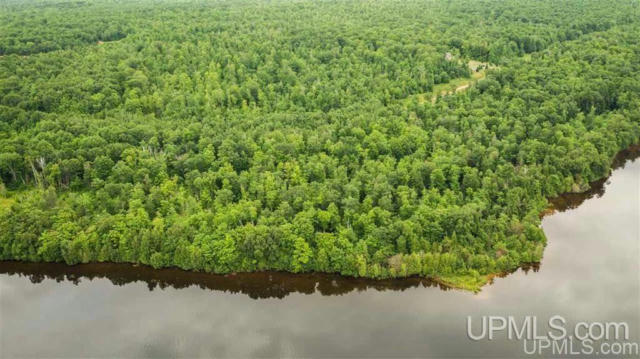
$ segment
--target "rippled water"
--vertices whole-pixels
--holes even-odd
[[[553,202],[559,211],[542,219],[548,242],[541,265],[535,270],[520,270],[487,286],[478,294],[442,288],[427,281],[417,279],[378,282],[323,275],[289,275],[281,273],[263,273],[225,277],[171,270],[154,271],[144,267],[104,264],[73,266],[0,262],[0,356],[5,357],[213,357],[279,356],[346,357],[524,357],[523,342],[503,339],[474,342],[466,336],[466,316],[501,315],[519,318],[536,315],[543,324],[553,315],[560,315],[573,324],[578,321],[615,321],[629,323],[631,341],[640,342],[640,160],[623,160],[608,180],[596,184],[588,194],[565,196]]]

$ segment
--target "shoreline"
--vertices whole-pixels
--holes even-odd
[[[596,196],[601,196],[604,192],[604,187],[614,171],[624,166],[628,161],[640,158],[640,141],[618,152],[611,161],[609,172],[606,176],[597,180],[589,182],[586,190],[578,192],[566,192],[547,199],[549,203],[548,207],[539,214],[540,219],[558,212],[562,212],[579,207],[583,202]],[[528,263],[526,262],[511,271],[486,274],[487,281],[476,290],[474,292],[478,293],[485,284],[492,284],[495,278],[503,278],[521,269],[527,271],[531,269],[535,272],[538,271],[542,262],[538,262]]]
[[[255,294],[258,299],[265,293],[274,291],[267,284],[277,284],[278,288],[287,294],[293,291],[309,294],[317,290],[324,294],[344,294],[344,290],[350,291],[371,288],[382,290],[402,290],[421,285],[425,287],[438,287],[442,290],[456,289],[478,293],[487,284],[492,284],[495,278],[503,278],[521,269],[526,272],[539,270],[541,262],[531,263],[526,262],[510,271],[485,274],[478,277],[467,275],[453,275],[449,277],[424,277],[417,275],[405,277],[379,279],[367,277],[358,277],[333,273],[315,272],[297,273],[270,270],[222,274],[181,269],[177,267],[168,267],[156,269],[149,265],[123,262],[93,262],[70,265],[63,262],[35,262],[12,260],[1,260],[0,265],[0,273],[15,274],[28,277],[33,281],[41,281],[46,278],[60,280],[65,278],[74,282],[79,282],[81,278],[108,278],[115,284],[122,284],[140,281],[146,281],[151,289],[156,286],[182,288],[194,285],[218,290],[243,292],[250,288],[249,295]],[[549,206],[540,213],[540,218],[577,207],[586,200],[604,194],[604,187],[614,170],[624,166],[627,161],[640,157],[640,142],[618,152],[613,159],[607,176],[589,183],[589,187],[583,192],[567,192],[548,199]],[[322,284],[330,283],[330,289]]]

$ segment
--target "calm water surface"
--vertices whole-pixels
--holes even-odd
[[[523,343],[502,338],[492,341],[470,341],[466,335],[466,318],[470,315],[476,320],[485,315],[513,316],[520,320],[527,316],[537,316],[543,327],[552,315],[561,315],[569,321],[568,328],[578,321],[616,321],[629,323],[631,341],[640,342],[640,160],[630,160],[613,172],[608,181],[597,184],[588,194],[565,197],[554,202],[559,211],[542,219],[548,242],[541,265],[535,270],[520,270],[487,286],[478,294],[455,290],[446,290],[426,281],[415,279],[400,281],[376,282],[321,275],[292,276],[278,273],[265,273],[224,277],[171,270],[154,271],[147,268],[105,264],[76,266],[0,262],[0,357],[228,357],[266,356],[347,357],[524,357]]]

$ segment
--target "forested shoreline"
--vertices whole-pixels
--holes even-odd
[[[101,0],[93,2],[7,2],[0,18],[0,82],[0,260],[53,261],[71,264],[110,261],[220,273],[272,270],[295,272],[317,271],[372,278],[423,276],[475,290],[493,274],[541,260],[546,240],[540,226],[540,214],[548,205],[547,198],[588,189],[588,183],[608,175],[615,154],[640,140],[640,16],[638,2],[468,1],[290,1],[134,2],[125,4]],[[435,86],[473,75],[467,64],[471,60],[491,64],[485,77],[463,92],[421,101]]]

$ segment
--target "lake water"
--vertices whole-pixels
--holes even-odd
[[[473,341],[467,338],[466,317],[471,316],[477,334],[482,316],[511,316],[520,323],[528,316],[536,316],[540,330],[546,332],[548,319],[558,314],[567,320],[567,329],[571,333],[576,322],[626,322],[629,327],[629,342],[640,342],[640,160],[625,160],[606,182],[602,181],[587,194],[566,196],[553,202],[562,210],[544,218],[542,224],[549,241],[542,262],[535,270],[521,270],[495,281],[477,294],[456,290],[444,290],[438,286],[418,279],[379,282],[320,275],[293,276],[280,273],[222,276],[167,270],[156,271],[141,267],[105,264],[73,266],[0,262],[0,357],[245,357],[249,356],[342,357],[468,357],[504,358],[526,357],[521,340],[507,340],[504,334],[493,340]]]

